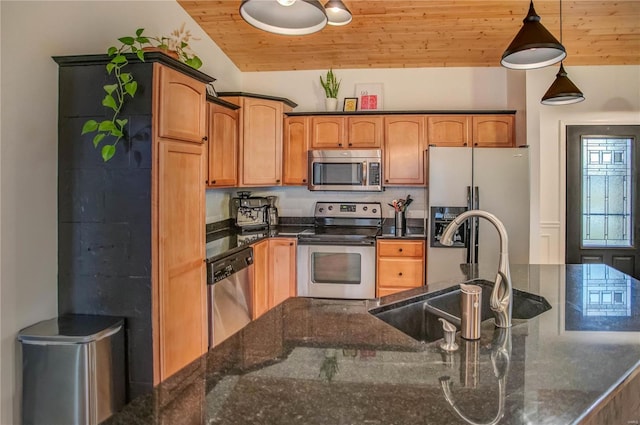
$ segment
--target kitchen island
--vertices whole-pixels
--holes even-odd
[[[508,333],[509,346],[497,344],[492,320],[483,321],[481,340],[472,342],[455,337],[460,348],[451,354],[439,349],[439,342],[424,344],[415,340],[368,313],[368,309],[406,297],[439,291],[453,283],[445,282],[372,301],[350,301],[295,298],[285,301],[158,386],[153,393],[137,398],[109,420],[107,424],[289,424],[430,424],[483,423],[520,424],[624,423],[640,420],[640,402],[637,396],[640,378],[640,282],[604,265],[532,265],[511,267],[515,288],[544,296],[553,308],[530,320],[516,320]],[[615,408],[600,410],[605,404]]]

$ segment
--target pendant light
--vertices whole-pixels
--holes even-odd
[[[585,98],[583,94],[568,77],[562,62],[561,61],[560,67],[555,80],[542,98],[541,103],[545,105],[562,105],[578,103],[584,100]],[[562,43],[562,0],[560,0],[560,39]]]
[[[346,25],[352,21],[352,14],[346,6],[341,0],[329,0],[325,5],[325,11],[328,18],[328,25],[339,26]]]
[[[323,29],[326,25],[328,20],[324,9],[318,0],[243,0],[240,9],[240,14],[245,21],[251,25],[259,29],[276,34],[285,35],[305,35],[314,33]]]
[[[522,70],[540,68],[554,64],[562,60],[567,55],[564,47],[540,22],[540,17],[536,14],[533,4],[533,0],[531,0],[529,11],[523,22],[523,26],[503,54],[501,61],[501,65],[508,68]]]

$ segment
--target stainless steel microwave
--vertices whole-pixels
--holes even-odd
[[[309,190],[322,191],[382,191],[382,158],[380,149],[370,150],[343,150],[309,150],[309,171],[308,186]]]

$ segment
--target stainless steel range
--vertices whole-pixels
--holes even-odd
[[[381,204],[376,202],[316,202],[314,217],[314,229],[302,232],[298,237],[298,264],[297,287],[299,296],[304,296],[326,298],[367,299],[375,298],[375,279],[376,257],[375,246],[376,236],[381,233],[382,219]]]

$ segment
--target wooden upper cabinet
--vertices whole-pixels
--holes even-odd
[[[425,140],[426,117],[418,115],[390,115],[385,118],[384,130],[385,134],[384,153],[384,185],[424,185],[426,181],[425,156],[426,145]]]
[[[156,88],[153,93],[157,96],[157,133],[159,137],[197,143],[203,143],[206,135],[206,89],[204,84],[188,76],[158,63],[154,63],[154,73],[157,73]]]
[[[157,234],[154,230],[154,238],[158,245],[157,288],[153,289],[152,304],[157,312],[156,342],[159,353],[159,379],[164,380],[206,352],[208,344],[207,303],[205,277],[205,195],[202,186],[205,176],[204,145],[159,139],[157,152],[158,166],[153,175],[157,183]]]
[[[441,147],[462,147],[469,146],[470,136],[469,117],[464,115],[440,115],[436,116],[428,116],[427,121],[427,128],[428,134],[427,139],[428,145],[433,145]]]
[[[286,185],[307,185],[308,173],[308,151],[310,143],[310,117],[288,117],[284,119],[284,147],[283,166],[283,183]]]
[[[515,147],[515,115],[477,115],[472,117],[472,136],[473,146],[482,147]]]
[[[207,186],[214,187],[232,187],[237,185],[238,153],[238,111],[221,106],[213,103],[208,103],[208,171]]]
[[[383,134],[383,116],[364,116],[360,117],[347,117],[347,147],[352,148],[379,148],[382,146]]]
[[[312,117],[311,126],[312,135],[311,138],[311,147],[314,149],[323,149],[340,148],[345,147],[346,134],[345,117],[337,116],[317,116]]]
[[[282,132],[284,116],[284,107],[282,102],[271,100],[247,97],[240,97],[237,103],[241,106],[240,119],[240,149],[239,186],[276,186],[281,185],[282,175]]]
[[[311,148],[316,149],[364,148],[379,148],[382,146],[383,134],[383,116],[317,116],[312,118],[311,127]]]

